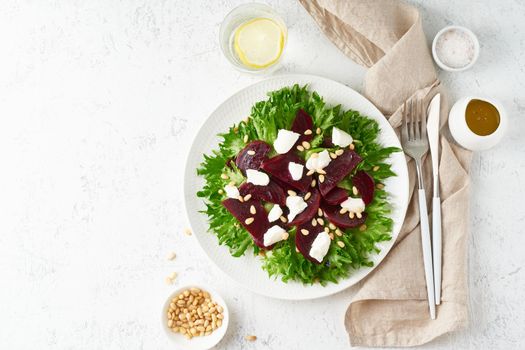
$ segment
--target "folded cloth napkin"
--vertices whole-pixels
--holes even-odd
[[[397,0],[299,0],[329,38],[347,55],[356,62],[369,68],[366,75],[364,93],[387,117],[398,133],[401,122],[401,112],[403,103],[413,97],[423,97],[428,102],[437,91],[442,93],[441,117],[440,158],[439,164],[442,217],[443,251],[442,282],[442,303],[437,309],[437,320],[430,320],[429,315],[420,236],[418,200],[414,195],[415,183],[415,165],[409,160],[410,202],[404,223],[395,245],[382,263],[363,281],[358,285],[358,289],[346,312],[345,323],[352,346],[412,346],[425,343],[443,334],[465,326],[468,318],[467,307],[467,255],[470,153],[450,142],[443,135],[448,114],[443,88],[439,84],[424,34],[419,13],[415,8]],[[430,157],[428,154],[424,162],[425,184],[429,210],[432,196],[432,177]]]

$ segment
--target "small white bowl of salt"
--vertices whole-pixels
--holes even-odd
[[[457,26],[447,26],[438,32],[433,40],[432,49],[433,57],[438,66],[444,70],[452,72],[456,72],[465,70],[473,66],[479,55],[479,43],[477,38],[473,32],[465,27]]]

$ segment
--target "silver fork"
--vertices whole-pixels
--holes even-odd
[[[435,319],[435,294],[433,273],[431,240],[429,227],[428,216],[422,171],[421,162],[423,156],[429,149],[426,126],[426,114],[421,103],[423,102],[417,99],[414,103],[411,98],[409,102],[409,108],[408,110],[406,101],[403,108],[403,122],[401,135],[404,152],[414,159],[417,171],[418,199],[419,203],[420,223],[421,238],[425,275],[430,315],[431,319]]]

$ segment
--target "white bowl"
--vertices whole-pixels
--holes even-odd
[[[455,72],[463,71],[468,69],[474,65],[477,60],[479,56],[479,42],[476,36],[472,31],[467,28],[460,26],[453,25],[445,27],[439,31],[436,35],[433,40],[432,47],[432,54],[435,61],[439,67],[446,71]],[[460,31],[464,33],[469,36],[472,41],[474,45],[474,56],[472,60],[466,65],[462,67],[451,67],[442,62],[438,55],[436,51],[436,45],[438,40],[440,36],[447,32],[453,30]]]
[[[474,151],[479,151],[488,149],[496,145],[503,137],[507,129],[508,119],[506,112],[501,103],[495,100],[482,97],[469,96],[459,99],[450,110],[448,122],[450,131],[454,139],[464,148]],[[474,133],[468,126],[466,122],[465,114],[468,103],[475,99],[482,100],[490,103],[495,106],[499,113],[500,117],[500,122],[498,128],[491,135],[481,136]]]
[[[229,311],[227,305],[221,296],[217,292],[210,288],[194,284],[190,284],[179,288],[172,293],[166,300],[162,309],[161,320],[162,326],[167,336],[173,343],[177,344],[179,349],[192,350],[206,350],[216,346],[224,336],[227,330],[229,322]],[[208,336],[199,336],[188,339],[182,334],[171,331],[167,324],[167,313],[171,300],[176,296],[182,292],[193,287],[198,288],[209,293],[213,301],[217,302],[217,304],[223,307],[223,316],[222,325]]]

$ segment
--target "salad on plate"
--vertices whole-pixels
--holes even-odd
[[[391,239],[393,222],[389,215],[391,208],[383,183],[386,178],[395,176],[388,161],[389,155],[400,150],[395,147],[383,147],[377,140],[380,130],[377,122],[352,110],[343,110],[340,105],[330,106],[314,91],[305,86],[295,85],[268,93],[268,100],[255,103],[248,117],[222,134],[218,148],[206,156],[196,173],[204,178],[204,187],[196,194],[205,200],[210,232],[217,236],[219,245],[227,245],[232,256],[239,257],[251,251],[262,259],[262,267],[271,276],[279,276],[283,281],[296,280],[307,284],[336,282],[362,266],[372,266],[369,255],[380,252],[375,243]]]

